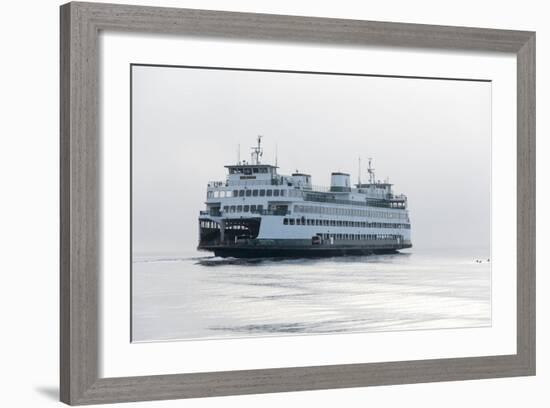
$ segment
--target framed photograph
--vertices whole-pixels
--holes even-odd
[[[73,405],[535,375],[535,36],[533,32],[88,3],[69,3],[61,7],[61,401]]]

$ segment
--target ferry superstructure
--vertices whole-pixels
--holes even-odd
[[[240,161],[236,164],[225,166],[227,173],[226,180],[209,182],[207,187],[206,209],[199,214],[199,250],[213,251],[216,256],[237,258],[327,256],[389,253],[411,247],[411,226],[407,206],[407,196],[394,194],[390,183],[377,181],[369,159],[368,182],[351,185],[349,173],[332,172],[330,187],[315,187],[310,174],[296,172],[289,176],[278,174],[278,165],[262,164],[261,159],[263,152],[259,135],[256,146],[252,148],[251,162]]]

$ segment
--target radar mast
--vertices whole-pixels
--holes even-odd
[[[251,153],[251,161],[253,165],[257,165],[261,164],[260,159],[263,155],[263,149],[261,146],[261,140],[263,136],[259,135],[257,137],[257,146],[251,147],[252,152]]]
[[[369,183],[371,184],[375,184],[375,170],[372,166],[372,158],[368,158],[368,169],[367,169],[369,176]]]

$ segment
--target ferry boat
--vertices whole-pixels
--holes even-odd
[[[312,175],[296,171],[289,176],[278,174],[278,165],[262,164],[263,149],[260,135],[251,154],[251,162],[237,160],[237,164],[226,165],[227,173],[226,180],[208,182],[206,197],[206,209],[199,214],[199,250],[213,251],[216,256],[243,258],[278,257],[309,257],[393,253],[401,249],[412,247],[411,238],[411,228],[406,195],[394,195],[390,182],[377,182],[370,158],[368,165],[368,182],[351,184],[349,174],[342,172],[332,172],[330,187],[318,187],[312,184]]]

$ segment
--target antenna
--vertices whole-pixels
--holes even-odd
[[[275,149],[275,167],[279,166],[278,165],[278,145],[276,142]]]
[[[368,158],[368,168],[367,170],[369,174],[369,183],[371,184],[375,184],[375,170],[372,166],[372,158]]]
[[[240,142],[238,145],[237,151],[237,155],[238,161],[237,159],[237,164],[240,164]]]
[[[359,155],[358,160],[358,181],[359,187],[361,184],[361,158]]]
[[[253,166],[254,164],[256,165],[260,164],[260,159],[263,155],[263,150],[261,146],[261,140],[263,136],[259,135],[257,137],[257,146],[253,147],[251,147],[252,151],[251,154],[251,159]]]

